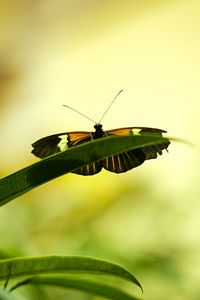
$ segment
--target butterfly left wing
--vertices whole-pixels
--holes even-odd
[[[32,145],[33,148],[32,153],[36,156],[40,158],[44,158],[50,155],[67,150],[67,148],[87,141],[90,140],[90,132],[82,131],[84,132],[78,131],[76,132],[68,132],[51,135],[40,139],[34,143]]]
[[[33,149],[32,152],[34,155],[40,158],[44,158],[50,155],[67,150],[67,148],[69,148],[80,144],[88,141],[92,139],[92,134],[91,132],[83,131],[77,131],[75,132],[69,132],[51,135],[43,138],[39,140],[32,144]],[[98,161],[97,162],[93,162],[75,170],[72,172],[74,173],[82,175],[93,175],[101,171],[102,167],[102,163]]]
[[[67,146],[70,147],[86,142],[91,140],[92,138],[92,132],[84,131],[74,131],[76,132],[71,132],[67,133]]]
[[[68,133],[68,147],[72,147],[76,145],[78,145],[84,142],[90,141],[93,137],[93,134],[95,133],[89,132],[72,132]],[[96,174],[100,172],[102,168],[102,162],[100,161],[96,161],[83,166],[82,167],[77,169],[72,172],[73,173],[81,175],[92,175]]]
[[[44,158],[51,155],[64,150],[66,149],[64,149],[67,144],[67,133],[59,133],[61,134],[56,134],[45,137],[38,140],[32,144],[33,149],[31,152],[36,156],[40,158]],[[61,140],[62,142],[63,148],[61,145]]]
[[[122,173],[127,171],[140,165],[146,160],[156,158],[157,154],[161,155],[163,150],[169,146],[170,142],[166,140],[158,144],[143,147],[129,151],[126,151],[116,155],[111,156],[103,160],[103,167],[108,170],[112,172],[118,173]],[[139,127],[125,127],[127,128],[122,128],[105,131],[107,135],[118,135],[122,136],[127,135],[151,135],[162,136],[162,133],[165,133],[166,131],[159,129],[155,128]]]

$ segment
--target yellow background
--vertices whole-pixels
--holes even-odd
[[[93,124],[88,120],[62,106],[64,104],[74,107],[98,122],[101,116],[111,101],[120,89],[124,90],[103,120],[104,129],[131,126],[155,127],[167,130],[169,135],[189,140],[193,146],[173,142],[169,148],[169,153],[164,152],[163,156],[127,173],[118,175],[104,171],[95,176],[86,177],[70,174],[42,186],[17,199],[0,209],[0,230],[2,255],[21,255],[70,254],[89,255],[107,259],[123,264],[137,276],[145,290],[145,299],[155,300],[176,299],[199,299],[200,253],[199,149],[200,79],[200,1],[196,0],[184,1],[118,0],[100,1],[80,0],[36,1],[2,1],[0,3],[0,100],[1,110],[0,123],[1,141],[0,172],[1,178],[38,160],[31,153],[31,143],[44,136],[59,132],[78,130],[93,130]],[[141,297],[140,292],[130,286],[129,292]],[[98,299],[88,298],[84,295],[77,295],[77,299]]]

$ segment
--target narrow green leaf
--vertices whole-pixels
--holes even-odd
[[[0,280],[5,280],[9,275],[9,278],[31,275],[50,274],[72,273],[83,274],[103,274],[120,277],[129,281],[130,281],[138,286],[142,289],[142,288],[138,280],[128,271],[119,265],[103,260],[89,257],[77,256],[45,256],[41,257],[40,256],[36,257],[31,257],[13,258],[2,260],[0,260]]]
[[[30,284],[54,286],[73,289],[82,291],[88,293],[93,294],[114,300],[137,300],[139,299],[134,297],[128,294],[119,289],[109,285],[92,280],[80,279],[75,278],[57,277],[46,277],[42,276],[44,277],[35,277],[29,278],[15,285],[10,291],[12,291],[19,287],[23,285]]]
[[[12,296],[14,295],[12,295],[8,292],[2,289],[0,289],[0,300],[18,300],[14,297]]]
[[[136,136],[112,136],[94,140],[71,148],[65,151],[48,157],[34,164],[12,174],[0,180],[0,206],[38,186],[59,176],[63,175],[91,162],[103,159],[114,154],[150,145],[169,142],[169,140],[157,135],[144,135],[140,136],[134,135]]]

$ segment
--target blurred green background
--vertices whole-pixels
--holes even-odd
[[[0,208],[0,257],[23,255],[45,255],[49,254],[66,255],[88,255],[106,259],[122,264],[135,274],[143,286],[145,293],[142,297],[137,288],[125,287],[131,293],[148,300],[187,299],[200,299],[200,236],[199,165],[200,66],[200,1],[196,0],[164,1],[140,0],[111,0],[105,1],[77,0],[39,1],[23,0],[0,0],[0,94],[1,114],[0,121],[1,143],[0,172],[1,178],[38,160],[31,153],[31,143],[40,138],[58,132],[80,130],[93,130],[93,123],[62,106],[62,104],[70,105],[98,121],[109,103],[120,89],[125,89],[103,121],[104,129],[131,126],[144,126],[161,128],[167,130],[169,135],[185,139],[191,142],[193,146],[177,143],[170,145],[168,153],[129,172],[119,175],[103,171],[98,175],[87,177],[69,174],[40,187]],[[101,299],[76,292],[68,292],[57,289],[49,294],[48,299],[72,299],[78,300]]]

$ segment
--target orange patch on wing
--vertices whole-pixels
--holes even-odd
[[[84,131],[86,132],[82,131],[78,131],[76,132],[69,132],[68,135],[68,141],[72,143],[72,145],[75,145],[81,142],[84,142],[85,139],[85,142],[91,139],[91,135],[90,132]]]
[[[106,131],[107,134],[110,135],[121,135],[119,136],[123,135],[121,136],[125,135],[129,135],[132,134],[132,129],[130,128],[117,128],[119,129],[115,129]]]

